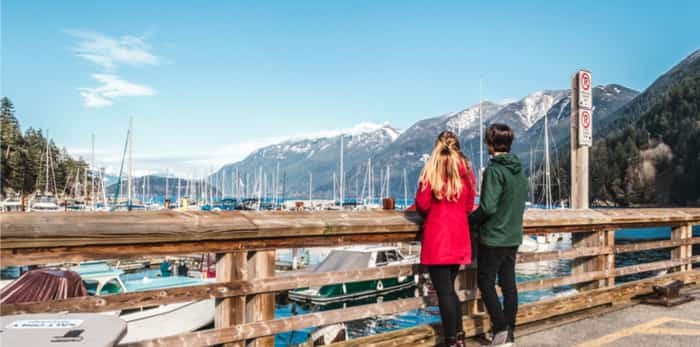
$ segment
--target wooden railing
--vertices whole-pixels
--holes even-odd
[[[275,249],[376,243],[416,241],[423,220],[418,214],[389,211],[352,212],[164,212],[119,213],[0,214],[0,262],[2,266],[61,263],[140,256],[213,252],[217,254],[217,282],[203,285],[84,298],[74,298],[47,303],[26,303],[0,306],[1,315],[44,312],[101,312],[212,298],[216,299],[215,328],[206,330],[130,344],[135,346],[204,345],[217,344],[271,346],[277,333],[395,313],[434,305],[434,298],[423,296],[274,319],[274,293],[291,289],[411,275],[423,272],[419,265],[404,265],[326,273],[301,273],[289,276],[274,277]],[[700,209],[595,209],[591,210],[527,210],[523,229],[527,234],[576,233],[574,248],[559,251],[518,254],[518,263],[571,259],[573,263],[572,275],[518,283],[520,292],[572,285],[576,285],[580,292],[569,296],[522,305],[518,314],[518,325],[598,306],[622,303],[651,291],[651,286],[673,278],[690,283],[700,280],[700,272],[691,265],[700,262],[700,256],[692,254],[692,245],[700,243],[700,237],[692,238],[692,226],[700,223]],[[477,308],[478,297],[473,270],[461,273],[458,292],[466,312],[464,327],[466,332],[473,335],[488,329],[488,320]],[[400,334],[387,333],[354,341],[355,346],[364,342],[395,344],[438,341],[434,329],[424,326],[408,329]],[[620,245],[615,244],[615,229],[671,226],[672,239]],[[615,268],[615,254],[649,250],[671,248],[672,259]],[[669,270],[667,275],[615,285],[615,277],[657,270]]]

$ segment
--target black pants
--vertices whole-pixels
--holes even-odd
[[[499,332],[509,328],[513,331],[515,327],[515,322],[518,305],[518,297],[515,276],[515,264],[517,249],[519,247],[491,247],[480,244],[478,258],[478,286],[490,317],[494,332]],[[498,282],[503,294],[503,306],[501,306],[495,287],[495,282],[498,274]]]
[[[437,293],[441,318],[444,334],[446,338],[455,337],[457,333],[463,331],[462,324],[462,315],[460,302],[455,292],[454,287],[455,280],[459,269],[459,265],[430,265],[428,269],[433,286]]]

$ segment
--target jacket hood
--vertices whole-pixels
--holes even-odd
[[[508,169],[511,173],[515,175],[520,173],[522,169],[522,165],[520,160],[515,154],[511,153],[507,153],[491,157],[490,161],[496,164],[503,166]]]

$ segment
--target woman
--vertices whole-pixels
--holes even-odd
[[[431,156],[420,175],[418,188],[415,199],[417,208],[425,217],[423,232],[421,255],[421,263],[427,267],[434,287],[437,292],[446,346],[463,346],[464,340],[461,306],[454,289],[455,280],[460,264],[471,264],[471,243],[467,214],[472,211],[475,193],[474,179],[470,162],[461,151],[457,136],[453,132],[445,131],[438,136]]]

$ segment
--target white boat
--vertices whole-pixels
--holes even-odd
[[[21,199],[20,197],[8,197],[8,198],[4,200],[0,206],[0,212],[21,212],[22,208],[22,204]]]
[[[105,313],[115,315],[127,322],[128,328],[127,334],[120,343],[127,343],[190,332],[214,323],[215,303],[214,299],[203,300],[161,305],[116,311]],[[208,282],[194,278],[174,276],[170,277],[157,277],[153,278],[145,277],[140,280],[122,281],[121,277],[123,271],[112,267],[103,261],[83,263],[70,269],[80,275],[88,290],[89,295],[107,295],[119,293],[143,291],[203,284]]]
[[[59,206],[57,198],[52,195],[48,194],[39,195],[34,197],[31,201],[29,211],[34,212],[57,212],[61,211],[61,207]]]

